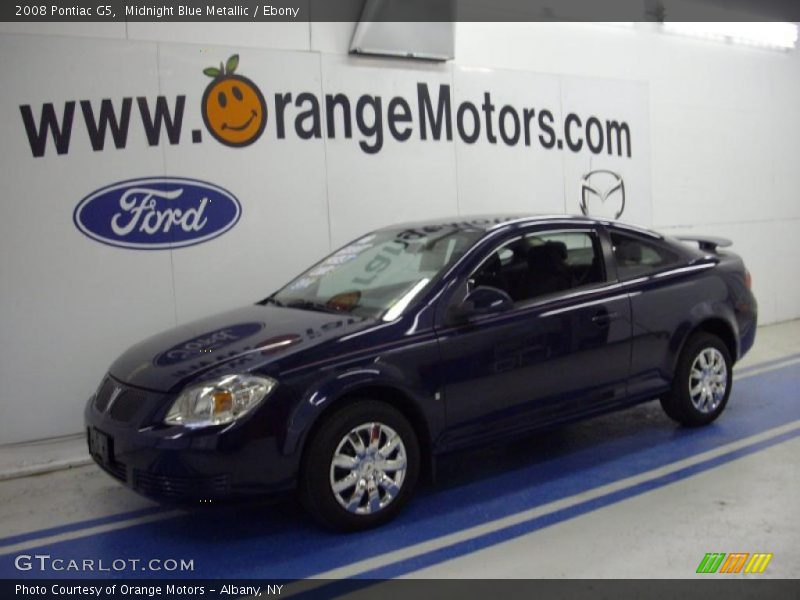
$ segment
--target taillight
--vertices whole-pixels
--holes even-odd
[[[749,270],[745,269],[744,274],[744,281],[745,285],[748,290],[751,290],[752,286],[752,278],[751,274]]]

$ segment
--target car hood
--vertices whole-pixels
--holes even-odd
[[[167,392],[191,382],[214,377],[233,372],[246,372],[278,361],[368,326],[372,321],[361,317],[265,305],[255,305],[234,310],[183,325],[151,337],[128,349],[109,368],[110,375],[127,384],[161,392]]]

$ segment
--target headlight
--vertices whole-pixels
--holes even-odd
[[[231,423],[249,412],[261,403],[277,384],[272,378],[244,375],[230,375],[186,388],[174,402],[165,419],[167,425],[182,425],[188,427],[203,427]]]

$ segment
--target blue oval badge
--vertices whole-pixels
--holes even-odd
[[[203,357],[208,353],[212,353],[238,342],[257,333],[265,326],[261,322],[248,322],[233,325],[204,333],[179,343],[158,355],[153,360],[154,365],[162,367],[175,365],[193,359]]]
[[[197,180],[174,177],[154,177],[124,181],[102,188],[83,198],[74,210],[73,219],[75,225],[83,234],[101,243],[124,248],[148,250],[180,248],[206,242],[223,234],[237,223],[241,215],[241,205],[234,195],[219,186]]]

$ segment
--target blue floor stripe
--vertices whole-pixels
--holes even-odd
[[[147,516],[161,512],[165,512],[167,509],[160,506],[146,508],[122,513],[118,513],[104,517],[80,521],[58,526],[47,528],[10,536],[4,538],[0,538],[0,546],[5,546],[19,543],[27,541],[90,528],[98,526]]]
[[[795,391],[800,383],[800,366],[796,365],[738,380],[726,413],[710,427],[684,430],[666,419],[657,402],[535,436],[529,440],[463,453],[440,462],[437,486],[423,489],[399,518],[381,529],[350,535],[338,535],[319,530],[294,503],[223,511],[206,510],[46,546],[44,552],[64,558],[194,558],[197,578],[253,578],[272,579],[302,578],[493,520],[656,468],[799,419],[800,403],[795,401]],[[0,578],[20,575],[13,567],[13,556],[0,556]],[[123,572],[96,576],[179,577],[187,574]],[[39,577],[81,577],[86,575],[63,572],[25,575]]]
[[[596,498],[495,531],[433,551],[359,574],[358,578],[383,579],[396,577],[507,541],[616,503],[668,485],[795,438],[800,437],[800,431],[794,430],[687,467]]]
[[[751,372],[759,370],[796,359],[800,358],[800,353],[793,354],[774,359],[743,367],[734,367],[734,374],[738,376],[745,375]]]
[[[674,472],[666,474],[596,498],[484,534],[377,568],[366,571],[348,579],[324,585],[304,593],[295,594],[294,598],[302,599],[335,597],[372,586],[378,581],[401,576],[500,544],[642,494],[668,485],[795,438],[800,437],[800,431],[792,431],[736,450]]]

